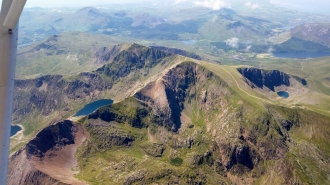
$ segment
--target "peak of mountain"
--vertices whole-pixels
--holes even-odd
[[[101,12],[97,9],[93,7],[85,7],[77,11],[76,12],[76,13],[90,16],[97,16],[101,15]]]
[[[123,44],[114,38],[103,35],[92,34],[86,33],[74,32],[72,33],[67,33],[59,35],[54,35],[40,42],[20,50],[17,57],[17,67],[16,74],[18,78],[29,78],[42,75],[43,74],[50,74],[52,75],[59,74],[63,75],[74,74],[85,71],[94,70],[100,67],[105,63],[110,61],[120,52],[126,49],[128,44]]]
[[[149,47],[164,51],[174,54],[176,54],[191,58],[199,60],[203,59],[198,55],[194,53],[186,51],[181,49],[175,48],[166,47],[162,46],[151,46]]]
[[[279,53],[302,52],[321,52],[330,53],[330,24],[326,23],[307,23],[309,24],[304,24],[297,26],[290,30],[289,34],[289,38],[285,41],[275,46],[275,51]]]
[[[144,27],[153,28],[157,26],[158,25],[165,23],[165,20],[163,18],[151,15],[148,13],[140,13],[132,16],[133,20],[133,23],[130,25],[133,27],[138,27],[142,26]]]
[[[92,60],[93,60],[95,64],[103,64],[109,62],[111,62],[117,55],[123,51],[128,49],[131,45],[132,44],[125,43],[123,44],[116,45],[114,46],[106,47],[102,47],[96,50],[92,56]]]
[[[307,41],[311,41],[317,43],[330,47],[330,24],[324,23],[311,23],[309,24],[305,24],[298,26],[294,27],[291,31],[292,36],[298,38],[298,39],[302,39]]]

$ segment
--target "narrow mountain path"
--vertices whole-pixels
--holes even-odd
[[[232,77],[236,84],[239,89],[246,94],[251,97],[261,100],[270,104],[276,104],[273,102],[268,100],[252,95],[246,91],[242,89],[239,85],[239,84],[235,78],[229,71],[224,68],[220,66],[217,66],[221,69],[227,73]],[[306,109],[313,112],[318,113],[322,113],[320,112],[326,113],[324,112],[329,113],[330,113],[330,111],[328,111],[320,109],[313,109],[305,107],[304,106],[300,107],[292,106],[294,107],[289,107],[291,108],[295,108]]]
[[[263,101],[271,104],[273,104],[275,103],[268,100],[255,96],[249,93],[240,87],[240,86],[236,79],[229,71],[224,68],[220,66],[218,66],[218,67],[230,75],[235,82],[237,86],[239,89],[240,90],[249,96]]]
[[[149,141],[153,143],[157,143],[157,141],[154,136],[153,137],[150,130],[150,126],[148,129],[148,137]]]

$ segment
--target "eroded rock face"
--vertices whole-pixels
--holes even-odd
[[[290,76],[287,74],[277,70],[265,70],[254,68],[239,68],[238,70],[245,78],[251,82],[252,82],[251,87],[254,88],[254,87],[263,88],[263,86],[265,86],[270,89],[270,90],[275,91],[275,87],[283,85],[288,86],[290,86]]]
[[[70,145],[75,144],[75,134],[77,131],[77,126],[73,125],[74,124],[70,121],[66,120],[64,121],[59,123],[55,125],[52,125],[44,129],[39,133],[38,132],[37,136],[26,145],[26,149],[28,158],[32,156],[35,156],[41,158],[45,157],[46,152],[50,151],[48,150],[53,150],[58,151],[60,150],[67,145]]]
[[[137,99],[147,103],[153,110],[154,115],[153,118],[153,122],[170,129],[176,132],[181,126],[181,121],[180,119],[181,113],[184,108],[184,103],[188,97],[188,89],[192,86],[196,85],[196,64],[191,63],[187,64],[183,64],[176,68],[170,71],[165,75],[161,81],[154,82],[150,84],[145,88],[139,92],[134,95]]]
[[[39,134],[26,145],[10,157],[9,162],[8,178],[7,183],[9,185],[16,185],[20,184],[35,185],[53,184],[56,185],[79,184],[84,185],[85,183],[78,180],[73,176],[72,169],[76,167],[76,162],[74,156],[77,147],[81,145],[87,137],[82,128],[78,125],[74,125],[71,121],[66,120],[47,127],[38,133]]]
[[[39,185],[49,184],[56,185],[67,185],[67,184],[59,182],[59,181],[44,173],[34,168],[34,166],[31,161],[27,160],[26,149],[24,148],[20,149],[20,150],[10,157],[9,169],[7,179],[7,185]]]
[[[112,47],[104,47],[100,48],[94,52],[92,61],[93,60],[95,64],[103,64],[110,61],[116,57],[121,51],[124,46],[125,45],[116,45]]]
[[[23,116],[32,112],[36,109],[39,110],[42,115],[47,115],[51,112],[59,108],[65,107],[66,105],[63,94],[60,91],[54,89],[59,89],[62,87],[61,75],[48,75],[36,79],[28,80],[15,80],[15,86],[13,107],[13,111],[14,115]],[[55,90],[49,90],[53,89]]]
[[[187,51],[175,48],[172,48],[160,46],[150,46],[153,48],[164,51],[174,54],[176,54],[184,56],[191,58],[198,59],[196,60],[201,60],[202,58],[198,55],[194,53],[187,52]]]
[[[141,145],[140,145],[143,150],[149,155],[153,156],[154,157],[162,157],[163,153],[164,153],[165,149],[166,148],[164,144],[160,144],[154,143],[151,144],[149,143]]]
[[[100,150],[105,151],[103,150],[108,150],[118,146],[125,147],[129,147],[133,145],[135,140],[135,136],[127,132],[117,129],[106,124],[101,125],[97,123],[99,121],[95,120],[90,120],[90,123],[86,125],[86,127],[92,137],[91,138],[91,142]]]
[[[258,158],[260,158],[255,154],[257,153],[247,145],[232,145],[228,143],[224,144],[220,144],[220,150],[223,154],[221,155],[230,157],[226,160],[221,161],[223,162],[227,170],[231,170],[234,165],[240,164],[246,167],[251,170],[252,168],[253,170],[254,166],[258,164],[259,160]]]

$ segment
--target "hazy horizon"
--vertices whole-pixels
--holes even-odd
[[[136,1],[132,0],[124,0],[120,1],[112,0],[96,0],[92,1],[88,0],[69,0],[71,1],[63,0],[52,1],[36,0],[28,0],[26,6],[27,8],[36,7],[46,8],[69,7],[78,7],[93,6],[111,4],[116,4],[139,3],[145,2],[156,3],[166,3],[176,5],[183,3],[189,3],[194,4],[197,6],[204,7],[216,10],[223,8],[230,8],[231,3],[235,4],[241,3],[247,5],[254,9],[262,7],[262,3],[268,1],[279,6],[290,9],[300,11],[313,13],[326,14],[330,15],[330,13],[327,8],[330,7],[330,1],[322,0],[289,0],[291,1],[283,0],[222,0],[193,0],[195,1],[187,0],[140,0]]]
[[[29,7],[37,7],[35,6],[44,7],[56,7],[75,6],[79,7],[80,6],[92,5],[111,4],[123,4],[130,3],[153,2],[171,2],[174,4],[178,4],[184,2],[189,2],[197,4],[200,3],[206,4],[219,3],[224,3],[229,4],[236,1],[244,2],[244,0],[196,0],[192,1],[188,0],[161,0],[163,1],[157,0],[124,0],[120,1],[114,0],[96,0],[92,1],[88,0],[69,0],[71,1],[63,0],[52,1],[36,0],[28,0],[26,6]],[[259,3],[265,1],[269,1],[276,4],[295,6],[299,7],[306,6],[313,6],[313,8],[322,8],[317,6],[330,6],[330,1],[322,0],[289,0],[291,1],[283,0],[246,0],[246,4],[248,2],[257,2]]]

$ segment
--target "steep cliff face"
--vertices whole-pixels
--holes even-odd
[[[35,168],[32,163],[27,157],[26,150],[25,148],[20,149],[20,150],[10,157],[9,169],[7,183],[9,185],[25,184],[28,185],[41,185],[46,184],[63,185],[67,185],[64,183],[62,183],[46,174],[36,169]]]
[[[198,59],[196,60],[200,60],[202,59],[201,56],[197,55],[198,54],[193,53],[183,50],[175,48],[166,47],[160,46],[151,46],[151,48],[153,48],[163,51],[168,52],[174,54],[176,54],[184,56],[191,58]]]
[[[78,128],[74,126],[72,122],[70,121],[65,121],[61,122],[56,124],[57,125],[52,125],[42,130],[41,132],[37,134],[35,138],[29,142],[26,146],[27,156],[29,158],[33,156],[41,158],[44,158],[46,153],[50,150],[60,150],[67,145],[70,145],[75,144],[74,139]]]
[[[47,127],[37,134],[37,136],[17,152],[10,157],[8,177],[7,184],[10,185],[24,184],[31,185],[37,185],[52,184],[56,185],[75,184],[86,184],[76,179],[75,179],[71,170],[73,168],[75,168],[76,164],[74,157],[75,150],[80,146],[87,136],[81,127],[72,123],[71,121],[66,120]]]
[[[138,71],[142,70],[143,75],[147,76],[150,69],[161,62],[165,58],[173,56],[172,54],[155,49],[138,45],[134,43],[129,49],[124,51],[119,54],[114,58],[114,62],[105,65],[101,68],[95,71],[106,75],[114,80],[126,76],[133,71]]]
[[[165,75],[161,81],[154,82],[150,84],[145,88],[141,91],[135,94],[136,98],[149,104],[149,106],[154,107],[154,116],[152,121],[160,125],[176,131],[181,127],[181,121],[180,119],[181,113],[184,108],[184,103],[188,95],[186,91],[187,91],[190,86],[196,85],[196,65],[194,64],[186,65],[188,64],[183,64],[177,68],[170,71]]]
[[[13,105],[13,111],[15,115],[19,116],[23,116],[32,112],[36,110],[43,115],[49,115],[52,111],[56,110],[61,109],[67,105],[64,100],[65,96],[61,91],[63,86],[65,82],[62,79],[62,75],[48,75],[36,79],[28,80],[15,80],[14,100]]]
[[[277,70],[265,70],[254,68],[239,68],[238,70],[245,78],[251,82],[252,82],[251,87],[254,88],[254,87],[263,88],[264,86],[273,91],[275,91],[275,87],[283,85],[288,86],[290,86],[290,79],[291,77],[287,74]]]
[[[104,64],[108,62],[110,62],[121,52],[130,47],[130,44],[119,44],[121,45],[117,45],[110,47],[103,47],[96,50],[92,56],[92,59],[91,59],[94,63],[95,64]]]

